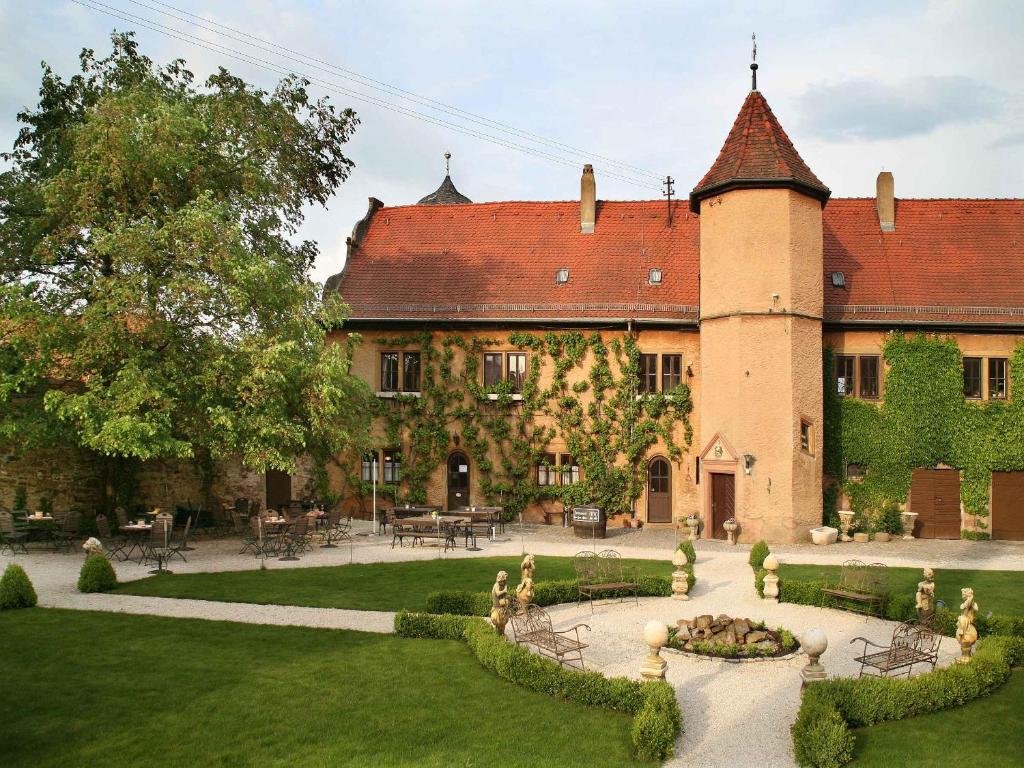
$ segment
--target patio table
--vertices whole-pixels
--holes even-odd
[[[28,535],[26,539],[26,543],[39,542],[46,544],[48,543],[53,545],[56,552],[57,547],[57,542],[54,536],[55,526],[55,518],[51,515],[27,515],[23,518],[28,527],[27,531]]]
[[[145,523],[143,524],[131,524],[123,526],[119,526],[119,530],[125,534],[129,541],[128,545],[125,550],[125,559],[128,560],[132,559],[131,554],[135,549],[139,549],[139,557],[141,561],[145,551],[145,544],[148,537],[153,528],[152,524]]]

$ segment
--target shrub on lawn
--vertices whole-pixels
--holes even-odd
[[[116,574],[109,560],[101,554],[93,554],[86,559],[81,569],[77,587],[80,592],[86,593],[105,592],[114,588],[117,584]]]
[[[10,563],[0,578],[0,610],[8,610],[33,607],[37,605],[37,596],[33,586],[27,574],[21,566],[15,563]]]
[[[870,677],[833,679],[814,683],[805,690],[797,720],[791,728],[795,756],[800,765],[815,768],[839,768],[852,758],[853,737],[849,729],[916,716],[963,704],[990,693],[1009,678],[1011,667],[1024,662],[1024,639],[997,636],[980,639],[970,664],[956,664],[908,679]]]
[[[763,563],[769,553],[769,549],[767,544],[764,540],[760,540],[751,547],[748,561],[752,569],[755,573],[763,567]]]
[[[768,570],[761,568],[755,572],[755,589],[759,597],[764,598],[764,580]]]
[[[531,690],[589,706],[595,706],[632,714],[631,737],[638,756],[648,760],[664,760],[672,754],[675,741],[681,730],[681,715],[673,688],[663,681],[644,682],[622,678],[606,678],[599,673],[570,669],[499,636],[490,624],[475,617],[410,613],[403,611],[396,616],[395,631],[400,637],[464,639],[482,665],[502,678]]]
[[[473,592],[466,590],[443,590],[429,593],[426,598],[426,605],[429,613],[440,614],[454,614],[466,616],[487,615],[490,610],[490,598],[489,593]]]

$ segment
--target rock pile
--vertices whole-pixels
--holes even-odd
[[[679,619],[678,624],[677,644],[685,650],[692,650],[693,641],[711,642],[735,645],[751,649],[758,648],[769,653],[777,652],[779,648],[777,632],[763,628],[763,624],[744,618],[732,618],[723,614],[717,617],[703,615],[690,619]]]

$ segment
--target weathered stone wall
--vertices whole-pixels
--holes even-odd
[[[19,456],[12,453],[0,454],[0,507],[12,509],[14,505],[15,490],[20,486],[26,489],[29,509],[39,509],[43,498],[49,499],[55,511],[64,511],[72,508],[91,509],[99,506],[103,497],[102,469],[96,458],[87,453],[70,449],[52,449]]]

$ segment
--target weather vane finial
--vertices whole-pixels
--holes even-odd
[[[449,151],[445,151],[444,157],[446,162],[446,175],[450,175],[450,160],[452,155]]]
[[[756,33],[752,33],[752,62],[750,66],[752,73],[752,90],[757,91],[757,73],[758,65],[756,62],[757,51],[756,38]]]

